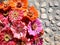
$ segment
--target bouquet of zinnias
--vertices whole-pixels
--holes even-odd
[[[43,38],[41,37],[43,34],[44,33],[40,19],[38,17],[38,12],[34,6],[28,6],[28,1],[26,0],[10,0],[8,1],[9,0],[0,2],[0,45],[42,45],[43,43]]]

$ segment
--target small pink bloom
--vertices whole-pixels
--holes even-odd
[[[0,16],[0,23],[4,25],[8,25],[9,21],[8,23],[8,17],[4,17],[1,13]]]
[[[11,30],[14,36],[14,38],[16,38],[20,39],[21,37],[25,37],[26,35],[27,28],[25,24],[26,23],[24,23],[20,21],[14,21],[13,25],[11,26]]]
[[[23,16],[24,15],[22,10],[13,10],[9,12],[9,18],[12,23],[14,20],[21,20]]]
[[[35,21],[31,22],[29,22],[28,27],[28,32],[29,34],[34,36],[38,34],[42,31],[42,25],[40,19],[37,18]]]

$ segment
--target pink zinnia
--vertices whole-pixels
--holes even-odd
[[[21,37],[25,37],[26,36],[27,26],[25,25],[26,24],[20,21],[15,21],[11,27],[11,31],[13,32],[14,38],[16,38],[20,39]]]
[[[38,17],[35,21],[31,22],[29,22],[28,27],[28,32],[29,34],[34,36],[38,34],[42,31],[42,26],[41,22],[39,18]]]
[[[12,23],[14,20],[21,20],[23,16],[23,11],[21,10],[13,10],[9,12],[9,18]]]
[[[5,26],[9,24],[8,19],[8,17],[4,17],[1,13],[0,16],[0,24],[3,24]]]

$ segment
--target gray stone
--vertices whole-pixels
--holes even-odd
[[[46,9],[45,11],[45,8],[41,8],[41,13],[45,13]]]
[[[38,10],[40,5],[37,1],[36,2],[35,0],[35,5]]]
[[[52,20],[54,18],[52,17],[54,16],[50,15],[48,16],[49,20]]]
[[[58,29],[55,27],[51,27],[52,29],[52,31],[56,31]]]
[[[47,42],[50,42],[52,40],[48,37],[46,37],[43,39]]]
[[[57,7],[59,6],[59,3],[56,1],[54,1],[54,6]]]
[[[56,10],[56,14],[59,15],[60,14],[60,10]]]
[[[45,24],[46,26],[50,26],[50,22],[48,21],[46,21]]]
[[[51,24],[49,25],[52,27],[55,25]]]
[[[60,45],[60,42],[59,41],[55,41],[55,45]]]
[[[58,27],[58,31],[60,31],[60,27]]]
[[[46,2],[42,2],[41,7],[46,7],[47,6]]]
[[[60,20],[60,16],[56,15],[55,18],[56,20]]]
[[[54,41],[52,41],[51,40],[50,45],[55,45]]]
[[[46,28],[44,29],[45,31],[49,36],[53,36],[54,33],[53,32],[50,28]]]
[[[55,41],[60,41],[60,35],[59,34],[55,34],[54,39],[55,37]]]
[[[53,12],[53,9],[51,8],[50,7],[48,11],[49,13]]]
[[[49,2],[49,6],[51,7],[54,6],[53,2],[51,2],[53,1]]]
[[[47,14],[41,14],[41,18],[43,19],[47,19]]]
[[[58,26],[60,27],[60,22],[58,22],[57,25]]]
[[[56,23],[55,20],[51,20],[51,23],[54,24]]]

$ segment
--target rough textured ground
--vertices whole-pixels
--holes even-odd
[[[60,45],[60,0],[29,0],[29,5],[34,5],[37,9],[39,13],[39,18],[41,19],[43,26],[45,32],[43,36],[44,40],[44,44],[42,45]]]

